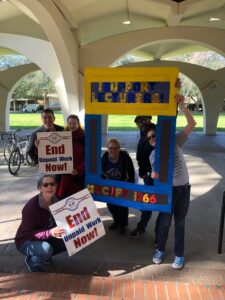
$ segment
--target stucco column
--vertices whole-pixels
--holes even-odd
[[[204,133],[208,135],[215,135],[217,130],[217,128],[218,118],[222,108],[225,96],[225,88],[221,85],[220,85],[218,81],[213,81],[201,90],[204,100],[203,104],[204,106]]]
[[[24,13],[29,15],[31,12],[39,22],[52,45],[53,51],[52,55],[56,57],[58,70],[57,74],[54,74],[54,69],[52,76],[49,77],[53,80],[54,84],[60,99],[61,106],[64,113],[65,120],[69,114],[79,113],[78,88],[78,45],[68,25],[62,15],[53,1],[39,0],[40,1],[20,0],[12,0],[13,4],[20,8]],[[33,61],[39,65],[37,56],[37,59]],[[50,54],[46,59],[51,60]]]
[[[0,131],[3,132],[7,131],[9,130],[8,117],[6,119],[7,113],[6,115],[7,105],[8,92],[0,83],[0,104],[1,102],[0,109]]]

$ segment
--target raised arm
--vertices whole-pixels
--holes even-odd
[[[189,135],[192,131],[193,129],[196,125],[197,124],[192,115],[186,107],[184,103],[184,96],[177,94],[176,96],[175,94],[175,99],[177,102],[180,109],[184,114],[186,118],[187,122],[187,124],[185,128],[182,130],[187,134],[185,135]]]

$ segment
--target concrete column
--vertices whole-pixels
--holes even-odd
[[[19,80],[24,76],[27,74],[36,70],[38,70],[38,67],[34,64],[29,64],[25,65],[19,66],[12,68],[10,68],[4,71],[0,71],[0,131],[8,131],[9,129],[9,117],[10,101],[13,88],[17,82]]]
[[[102,134],[107,134],[108,130],[107,131],[108,123],[108,115],[102,115]]]
[[[219,82],[214,80],[209,84],[201,90],[204,100],[203,104],[204,106],[204,133],[208,135],[214,135],[216,134],[217,128],[218,118],[222,108],[225,96],[225,89],[221,84],[220,86]]]
[[[55,58],[56,57],[58,66],[60,71],[53,81],[60,99],[61,106],[63,110],[65,120],[69,113],[79,113],[78,88],[78,45],[67,23],[53,1],[39,0],[40,1],[20,0],[12,0],[13,3],[22,10],[25,14],[29,14],[29,11],[36,17],[46,34],[53,48]],[[37,55],[35,62],[36,64],[39,58]],[[51,60],[51,56],[47,56],[47,60]],[[55,67],[55,65],[51,66]]]
[[[0,85],[0,103],[1,101],[0,110],[0,132],[4,132],[9,130],[8,118],[6,118],[7,101],[8,95],[8,91],[5,89]]]

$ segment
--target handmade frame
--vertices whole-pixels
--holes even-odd
[[[111,68],[94,68],[85,70],[85,108],[86,112],[85,121],[85,180],[87,187],[95,200],[145,210],[150,210],[166,212],[171,211],[172,193],[173,163],[176,120],[176,104],[174,98],[176,91],[175,86],[175,82],[179,72],[177,68],[119,68],[115,69]],[[102,114],[158,115],[157,132],[157,142],[155,158],[155,169],[160,175],[160,179],[154,181],[154,186],[141,185],[132,183],[110,180],[101,178],[101,155],[102,139],[101,128]]]

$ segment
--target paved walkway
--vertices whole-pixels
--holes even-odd
[[[108,232],[107,228],[111,221],[111,218],[104,203],[96,203],[104,222],[107,234],[95,243],[70,258],[65,253],[55,257],[53,265],[49,266],[44,274],[33,274],[27,273],[22,255],[17,252],[13,243],[13,239],[21,218],[21,209],[29,198],[36,193],[36,183],[37,169],[24,166],[18,176],[14,177],[9,174],[0,153],[0,257],[0,299],[148,299],[221,299],[225,299],[225,236],[223,244],[223,253],[219,255],[217,251],[218,236],[222,197],[225,186],[225,136],[222,132],[216,136],[206,136],[194,132],[184,150],[189,169],[192,186],[191,204],[187,218],[185,268],[180,271],[172,270],[170,265],[173,258],[172,248],[173,242],[173,229],[170,233],[167,246],[167,253],[164,263],[159,266],[152,264],[151,258],[154,251],[153,242],[153,230],[156,213],[154,213],[145,235],[140,239],[130,239],[128,235],[121,236],[116,232]],[[138,138],[138,133],[132,132],[125,135],[113,133],[122,141],[122,147],[128,148],[133,158],[135,158],[135,144]],[[140,215],[138,211],[131,209],[129,219],[129,231],[134,227]]]

